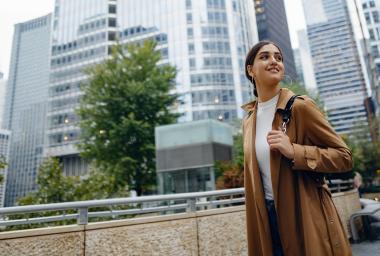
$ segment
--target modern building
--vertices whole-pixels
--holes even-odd
[[[312,59],[310,49],[308,38],[306,30],[299,30],[297,32],[299,43],[299,60],[300,70],[302,70],[303,81],[304,81],[305,88],[309,91],[314,91],[317,89]],[[297,67],[297,72],[301,72],[298,68]]]
[[[2,72],[0,72],[0,127],[2,127],[2,123],[4,111],[5,100],[6,88],[7,81],[4,78],[4,76]]]
[[[215,172],[214,167],[216,161],[227,161],[232,159],[232,150],[233,142],[232,127],[225,123],[210,119],[155,127],[156,161],[156,167],[158,179],[159,194],[182,193],[215,190]]]
[[[368,49],[372,63],[368,63],[369,68],[370,72],[372,67],[376,77],[372,82],[375,84],[371,87],[372,89],[372,97],[374,101],[377,108],[377,113],[380,118],[380,107],[379,109],[380,101],[380,88],[379,84],[380,78],[380,0],[361,0],[362,6],[357,8],[362,12],[365,19],[365,25],[362,26],[367,28],[369,36]]]
[[[0,129],[0,160],[4,163],[8,163],[9,159],[9,151],[10,131],[2,129]],[[2,177],[2,181],[0,184],[0,207],[4,206],[7,177],[8,166],[5,166],[5,168],[0,169],[0,174]]]
[[[177,66],[178,73],[175,86],[171,92],[179,94],[179,103],[174,110],[182,114],[178,121],[181,122],[211,118],[229,122],[244,115],[239,106],[250,100],[250,87],[244,72],[244,61],[249,48],[258,41],[255,16],[251,11],[254,7],[251,0],[137,0],[56,0],[53,22],[52,43],[51,76],[49,90],[49,101],[46,155],[56,156],[61,158],[66,174],[84,174],[87,163],[79,157],[76,145],[79,138],[80,130],[77,124],[78,119],[74,111],[78,104],[81,96],[80,83],[88,79],[82,71],[84,67],[97,63],[107,58],[110,52],[110,47],[119,39],[122,43],[137,42],[151,38],[158,42],[158,48],[163,56],[162,62]]]
[[[254,2],[255,8],[257,26],[259,39],[262,40],[268,40],[272,41],[276,43],[281,47],[284,57],[285,71],[286,75],[291,77],[285,79],[292,80],[297,79],[297,73],[294,60],[293,52],[291,44],[289,31],[284,2],[284,0],[251,0]]]
[[[14,204],[17,198],[24,196],[29,192],[37,189],[35,181],[38,167],[43,158],[44,137],[49,79],[50,59],[50,46],[51,14],[45,16],[21,23],[15,25],[10,65],[9,76],[7,86],[5,108],[4,112],[3,127],[13,133],[9,143],[9,150],[8,173],[6,185],[6,195],[5,206],[10,206]]]
[[[366,73],[366,69],[363,65],[363,56],[354,26],[355,22],[351,4],[344,0],[315,0],[313,1],[303,0],[305,15],[307,26],[307,33],[313,65],[314,73],[319,94],[326,108],[329,120],[339,134],[348,134],[354,130],[357,124],[368,124],[367,113],[364,101],[368,96],[367,88],[368,84],[368,79]]]
[[[293,52],[295,64],[297,75],[296,80],[301,84],[299,85],[305,86],[303,71],[302,66],[300,50],[298,47],[297,49],[293,49]]]

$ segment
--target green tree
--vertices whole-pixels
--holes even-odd
[[[7,165],[6,160],[5,162],[5,157],[2,155],[0,155],[0,169],[4,169]],[[3,183],[4,179],[4,178],[3,174],[0,174],[0,183]]]
[[[78,112],[80,117],[81,137],[80,149],[83,157],[93,160],[97,168],[114,177],[115,187],[122,187],[128,184],[129,188],[136,190],[139,196],[156,184],[155,165],[154,127],[175,122],[178,115],[170,112],[170,108],[177,101],[177,96],[168,94],[170,87],[175,83],[176,69],[168,65],[158,65],[161,58],[160,52],[155,50],[156,43],[146,40],[143,45],[129,44],[125,46],[117,45],[113,48],[112,56],[106,61],[87,70],[90,79],[83,86],[84,94]]]

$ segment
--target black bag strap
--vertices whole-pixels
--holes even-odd
[[[286,127],[290,120],[291,116],[291,112],[293,105],[293,104],[295,100],[299,95],[293,95],[288,101],[286,105],[285,109],[280,112],[281,113],[283,122],[282,123],[282,130],[285,134],[286,132]]]

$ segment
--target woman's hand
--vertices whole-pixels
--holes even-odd
[[[294,159],[294,150],[293,146],[290,141],[289,137],[286,134],[279,130],[273,130],[268,133],[267,137],[267,141],[271,150],[276,150],[280,151],[280,153],[289,159],[292,160]]]

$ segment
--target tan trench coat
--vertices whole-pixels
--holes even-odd
[[[342,224],[332,200],[330,192],[326,184],[320,184],[310,175],[316,172],[337,172],[352,169],[352,160],[350,151],[342,140],[335,132],[312,100],[305,95],[295,100],[292,111],[292,117],[287,129],[287,134],[293,144],[295,152],[295,158],[293,163],[278,152],[271,151],[270,156],[271,173],[274,198],[278,219],[279,231],[284,252],[286,256],[307,256],[352,255],[350,245],[344,232]],[[243,122],[244,146],[244,166],[246,201],[248,252],[250,256],[255,255],[272,256],[272,248],[270,231],[262,183],[255,152],[256,102],[251,102],[241,107],[249,113]],[[276,109],[284,109],[288,101],[293,94],[290,90],[282,88],[280,94]],[[272,126],[272,128],[278,130],[282,121],[280,113],[276,112]]]

